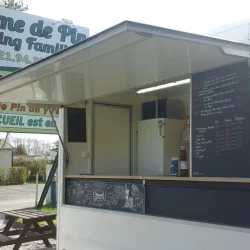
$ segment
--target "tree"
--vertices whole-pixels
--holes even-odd
[[[21,144],[17,145],[17,146],[14,151],[14,155],[19,156],[26,156],[27,154],[27,152],[25,146]]]
[[[51,143],[44,141],[40,141],[40,148],[41,152],[43,155],[47,155],[51,150],[52,145],[51,144]]]
[[[37,138],[33,138],[32,141],[33,152],[35,156],[39,155],[41,152],[41,146],[40,142]]]
[[[31,138],[27,138],[26,142],[25,143],[26,149],[28,153],[28,155],[30,155],[32,151],[32,139]]]
[[[17,148],[18,145],[23,144],[22,141],[22,139],[20,138],[18,138],[10,136],[9,136],[8,140],[9,138],[8,142],[15,148]]]
[[[0,6],[4,6],[3,7],[11,9],[20,11],[24,11],[28,10],[28,5],[24,6],[23,0],[0,0]]]

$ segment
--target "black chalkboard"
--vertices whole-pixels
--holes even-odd
[[[227,66],[192,75],[192,168],[193,176],[224,177],[250,177],[250,107],[249,74],[248,62],[244,62]]]
[[[239,183],[193,182],[189,181],[185,182],[172,181],[163,181],[163,183],[151,183],[154,181],[146,181],[146,214],[151,215],[173,218],[199,222],[248,228],[250,228],[250,220],[249,216],[250,206],[250,183]]]
[[[68,132],[68,142],[87,142],[86,127],[86,109],[84,108],[67,108],[67,112]]]
[[[90,207],[122,211],[131,212],[143,214],[145,213],[145,189],[143,184],[132,183],[114,182],[109,182],[94,180],[92,181],[80,179],[66,179],[66,196],[65,198],[66,204],[73,205]]]

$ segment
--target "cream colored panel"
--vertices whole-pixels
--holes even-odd
[[[126,77],[127,77],[124,63],[123,54],[123,50],[113,52],[113,53],[100,58],[89,63],[89,68],[91,77],[92,89],[92,96],[87,96],[90,98],[93,96],[97,97],[98,96],[117,92],[128,88]]]
[[[126,66],[128,74],[127,77],[131,87],[135,88],[139,86],[151,83],[161,80],[159,73],[158,56],[156,52],[156,46],[157,46],[155,38],[150,38],[146,40],[124,49],[124,58],[126,61]]]
[[[173,79],[177,77],[181,77],[184,75],[189,74],[190,70],[190,59],[188,55],[189,51],[188,50],[188,43],[184,43],[183,41],[179,40],[167,39],[159,37],[158,37],[156,38],[155,38],[157,42],[157,54],[159,69],[161,80],[169,79]]]
[[[125,108],[114,107],[101,105],[94,105],[94,146],[93,150],[94,158],[94,173],[97,175],[129,175],[130,173],[130,113],[129,109]]]

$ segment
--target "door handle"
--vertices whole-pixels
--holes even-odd
[[[164,123],[159,122],[158,125],[158,137],[160,138],[164,138],[163,127],[164,129]]]

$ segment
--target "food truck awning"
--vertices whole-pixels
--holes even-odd
[[[126,21],[125,21],[78,44],[7,76],[0,80],[0,102],[11,102],[65,105],[70,104],[100,96],[127,90],[136,90],[157,82],[164,82],[183,79],[190,76],[190,74],[248,59],[250,58],[250,45],[193,34]]]

